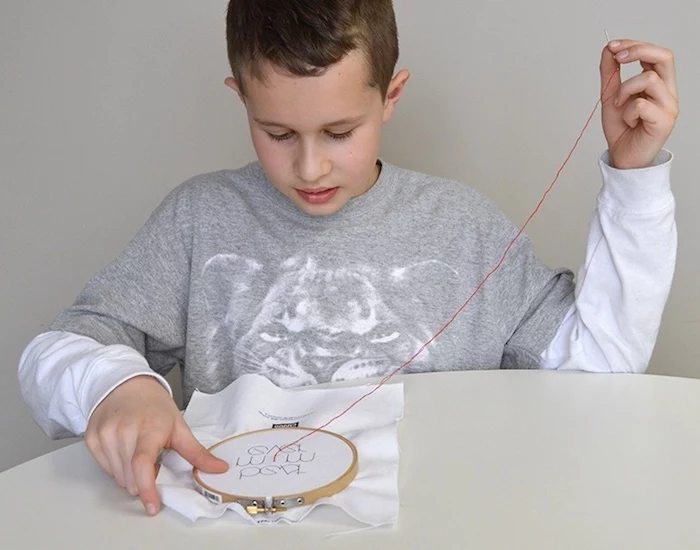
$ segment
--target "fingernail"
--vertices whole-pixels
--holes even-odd
[[[156,506],[153,504],[148,504],[146,508],[147,509],[147,513],[152,516],[156,514]]]
[[[616,40],[609,43],[610,47],[614,47],[613,48],[620,46],[621,42]]]
[[[624,50],[616,54],[616,59],[622,59],[626,58],[629,54],[628,50]]]

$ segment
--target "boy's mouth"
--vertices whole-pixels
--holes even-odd
[[[333,199],[339,190],[339,187],[333,188],[325,188],[309,190],[303,190],[297,189],[297,192],[304,201],[310,204],[317,205],[326,203]]]

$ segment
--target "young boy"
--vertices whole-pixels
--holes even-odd
[[[160,506],[154,481],[159,451],[170,447],[204,471],[223,472],[227,466],[206,452],[188,430],[161,375],[181,363],[186,403],[194,389],[216,393],[244,373],[260,373],[283,387],[388,374],[409,359],[449,319],[496,264],[517,231],[492,204],[464,185],[398,168],[379,158],[381,128],[390,120],[410,75],[404,70],[394,74],[398,47],[392,0],[232,0],[228,12],[228,46],[233,76],[225,81],[245,105],[258,161],[238,170],[200,175],[172,191],[121,255],[90,281],[73,306],[62,312],[49,330],[30,342],[20,362],[20,387],[38,422],[51,437],[84,433],[87,446],[104,470],[155,514]],[[604,183],[591,228],[586,260],[575,290],[571,271],[549,269],[536,259],[528,239],[520,237],[501,267],[452,325],[404,370],[408,372],[497,368],[533,368],[644,372],[650,358],[673,275],[676,245],[673,198],[669,186],[670,153],[662,150],[678,114],[673,56],[667,49],[626,39],[610,43],[601,54],[602,86],[613,80],[604,97],[603,124],[609,149],[600,162]],[[641,61],[644,72],[620,84],[619,63]]]

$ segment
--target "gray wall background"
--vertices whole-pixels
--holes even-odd
[[[19,356],[31,337],[42,331],[61,308],[70,304],[89,277],[118,254],[169,190],[196,173],[235,167],[254,159],[243,106],[222,82],[228,74],[224,36],[225,0],[171,0],[135,1],[76,0],[19,2],[0,2],[0,418],[0,471],[66,444],[49,440],[34,423],[19,394],[16,373]],[[394,164],[465,181],[494,199],[518,225],[527,217],[567,153],[596,100],[599,89],[598,63],[606,28],[613,37],[632,37],[668,46],[676,51],[682,115],[668,146],[676,155],[673,172],[680,240],[677,274],[650,372],[697,378],[700,353],[699,231],[697,170],[690,170],[699,143],[698,116],[700,40],[697,33],[700,5],[696,0],[589,0],[585,2],[480,0],[395,0],[402,45],[401,65],[414,74],[394,120],[386,129],[383,156]],[[565,265],[576,269],[584,257],[587,227],[601,181],[596,160],[605,146],[598,116],[530,232],[541,257],[552,266]]]

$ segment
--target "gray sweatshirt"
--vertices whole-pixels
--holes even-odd
[[[94,410],[115,387],[136,376],[153,376],[171,391],[161,374],[179,363],[184,373],[185,405],[194,388],[214,393],[244,372],[261,373],[283,387],[393,372],[411,360],[402,372],[530,367],[595,372],[645,372],[653,351],[674,272],[677,244],[674,200],[670,185],[671,153],[663,150],[651,168],[618,171],[609,165],[607,152],[599,160],[603,183],[590,224],[585,259],[578,271],[574,296],[571,272],[549,270],[534,258],[527,238],[520,238],[501,267],[458,317],[453,316],[497,263],[516,231],[492,204],[464,185],[399,169],[386,163],[376,186],[331,217],[314,218],[303,214],[270,184],[258,165],[196,177],[171,193],[123,254],[90,282],[73,307],[60,314],[50,330],[34,337],[22,354],[18,371],[21,391],[36,421],[52,438],[83,434]],[[417,355],[451,318],[452,325]]]
[[[87,336],[104,345],[124,344],[144,355],[153,371],[163,374],[177,364],[183,365],[183,383],[186,402],[195,388],[207,393],[219,391],[243,373],[258,373],[285,387],[386,374],[404,364],[451,318],[498,261],[517,230],[490,201],[463,184],[400,169],[385,162],[376,185],[332,216],[314,217],[303,213],[271,185],[257,162],[234,171],[223,171],[197,176],[172,191],[123,253],[90,281],[73,306],[61,313],[50,329]],[[535,257],[530,241],[523,235],[510,251],[502,267],[492,276],[454,323],[402,371],[416,372],[498,368],[536,368],[574,299],[573,273],[549,269]]]

